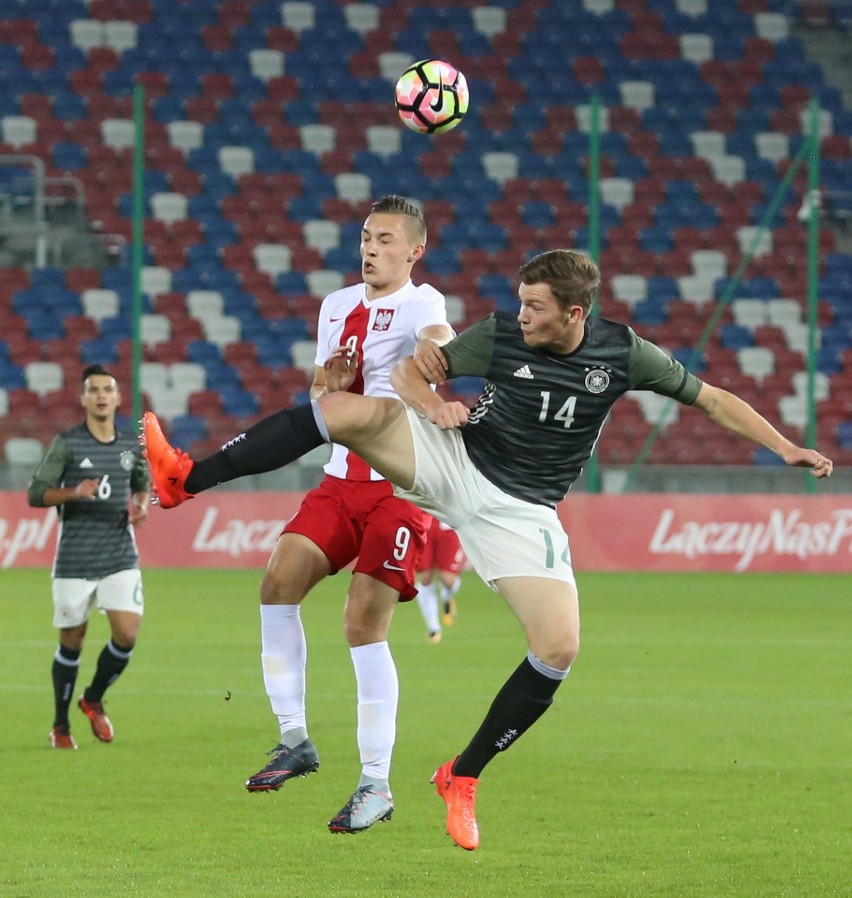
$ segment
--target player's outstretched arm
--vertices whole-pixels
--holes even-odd
[[[809,468],[815,477],[830,477],[834,463],[816,450],[799,447],[783,435],[768,421],[746,402],[728,391],[703,383],[694,405],[720,426],[746,437],[770,449],[782,458],[787,465]]]

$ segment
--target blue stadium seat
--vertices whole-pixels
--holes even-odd
[[[674,243],[672,231],[669,227],[650,226],[641,230],[639,243],[642,249],[647,252],[652,253],[665,253],[671,251],[674,247]]]
[[[636,304],[633,310],[633,318],[636,324],[651,327],[657,326],[665,323],[667,319],[667,314],[664,302],[650,299],[646,299]]]
[[[221,350],[217,344],[203,340],[194,340],[187,347],[187,360],[205,366],[218,364],[222,361]]]
[[[839,424],[836,429],[836,434],[837,440],[841,447],[845,449],[852,449],[852,421],[846,421]]]
[[[258,359],[261,364],[272,369],[292,366],[292,358],[290,352],[290,347],[293,341],[283,340],[276,335],[257,342]]]
[[[8,362],[0,361],[0,386],[6,390],[23,389],[27,388],[26,378],[23,366]]]
[[[460,273],[461,267],[457,254],[451,250],[439,247],[430,247],[425,255],[422,263],[426,272],[436,276],[450,276]],[[325,262],[330,265],[328,253]]]
[[[189,450],[193,443],[207,439],[209,435],[209,430],[205,419],[197,415],[185,414],[173,418],[169,430],[170,441],[181,449]]]
[[[100,322],[99,330],[102,339],[115,341],[133,338],[133,323],[130,315],[118,315],[104,318]]]
[[[751,460],[754,465],[762,467],[779,467],[784,466],[785,462],[774,452],[761,446],[751,450]]]
[[[309,339],[309,332],[306,322],[300,318],[296,317],[285,317],[277,319],[274,323],[274,331],[282,342],[290,344],[295,341]]]
[[[115,364],[118,360],[118,354],[115,342],[110,338],[100,337],[83,341],[80,354],[81,358],[81,362],[85,365],[94,364]]]
[[[749,328],[735,324],[723,324],[720,329],[720,342],[723,347],[727,349],[735,350],[755,345],[755,339],[754,334]]]

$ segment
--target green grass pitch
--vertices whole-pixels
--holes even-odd
[[[354,680],[340,624],[347,574],[326,581],[302,607],[309,641],[309,724],[322,761],[318,775],[290,782],[276,794],[249,795],[242,782],[263,764],[277,734],[259,674],[258,571],[144,571],[147,614],[132,664],[106,698],[117,735],[112,745],[96,743],[81,712],[71,709],[79,752],[53,752],[46,741],[52,715],[50,664],[55,645],[47,570],[9,570],[1,573],[3,723],[0,894],[14,898],[80,896],[340,898],[558,896],[585,898],[820,898],[852,894],[850,639],[852,611],[848,576],[580,574],[584,648],[548,714],[507,753],[496,758],[480,780],[478,811],[483,846],[471,854],[454,847],[444,829],[443,805],[428,782],[434,768],[465,745],[494,694],[526,650],[510,610],[472,574],[465,574],[457,622],[440,645],[428,645],[415,604],[399,608],[390,636],[401,679],[401,703],[392,784],[397,808],[393,820],[358,836],[329,835],[325,824],[358,783]],[[97,614],[92,620],[77,687],[87,684],[108,628]]]

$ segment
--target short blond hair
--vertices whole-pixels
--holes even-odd
[[[414,243],[426,243],[427,235],[427,230],[424,216],[421,210],[403,196],[393,194],[382,197],[371,205],[371,213],[389,214],[405,216],[408,220],[407,224]]]

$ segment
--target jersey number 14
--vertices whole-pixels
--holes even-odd
[[[570,396],[561,407],[553,415],[553,419],[557,421],[561,421],[566,429],[572,426],[574,419],[574,412],[577,400],[575,396]],[[541,409],[539,415],[539,421],[543,423],[547,420],[548,412],[550,407],[551,395],[551,391],[541,391],[542,403]]]

